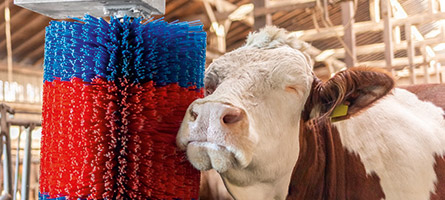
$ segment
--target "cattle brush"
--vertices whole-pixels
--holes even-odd
[[[41,158],[40,199],[198,199],[200,174],[188,162],[185,155],[177,150],[175,143],[176,134],[188,105],[194,100],[202,96],[203,76],[205,57],[206,34],[200,22],[178,22],[168,23],[161,19],[144,20],[140,18],[122,17],[111,17],[110,22],[87,15],[83,18],[72,21],[52,21],[46,29],[44,72],[43,112]]]

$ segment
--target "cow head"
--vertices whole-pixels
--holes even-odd
[[[262,31],[250,35],[245,46],[224,55],[214,61],[207,70],[205,76],[206,98],[195,100],[188,108],[177,137],[177,143],[180,148],[187,151],[187,157],[194,167],[200,170],[216,169],[221,175],[229,191],[238,199],[282,199],[286,196],[291,174],[297,160],[300,148],[299,139],[300,122],[303,111],[309,104],[312,117],[328,116],[339,104],[347,103],[350,108],[346,118],[364,108],[387,93],[392,87],[392,79],[384,73],[360,69],[341,72],[324,84],[314,77],[310,59],[303,52],[306,45],[284,31],[274,27],[266,27]],[[360,85],[364,80],[368,84]],[[367,73],[366,77],[361,73]]]

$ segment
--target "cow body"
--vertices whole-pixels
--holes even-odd
[[[178,147],[187,150],[188,159],[199,170],[215,169],[220,173],[228,190],[235,199],[415,199],[445,199],[445,128],[444,111],[433,104],[421,101],[414,94],[402,89],[393,89],[394,82],[390,76],[379,70],[367,68],[355,68],[339,73],[325,83],[321,83],[312,73],[308,58],[301,51],[305,47],[282,30],[271,27],[250,36],[245,46],[214,61],[206,73],[206,97],[191,104],[186,114],[177,138]],[[336,116],[336,109],[348,106],[347,112]]]
[[[387,199],[429,199],[431,193],[436,193],[436,183],[443,180],[438,180],[437,173],[441,172],[434,169],[436,162],[442,160],[445,153],[445,122],[442,109],[430,103],[422,102],[413,94],[404,90],[395,89],[392,94],[387,96],[376,104],[356,117],[336,123],[334,123],[338,131],[344,147],[348,150],[359,155],[368,174],[375,173],[379,178],[382,189]]]
[[[308,122],[304,125],[305,129],[300,132],[300,140],[307,149],[301,152],[292,179],[288,199],[431,199],[445,199],[444,193],[445,173],[444,163],[445,143],[445,124],[442,109],[429,102],[423,102],[414,94],[402,89],[394,89],[393,94],[389,94],[374,105],[359,115],[346,120],[333,123],[321,120]],[[445,90],[437,90],[437,87],[445,88],[443,85],[420,86],[425,90],[414,90],[414,92],[422,91],[423,100],[429,100],[439,104],[445,100],[434,97],[445,94]],[[436,91],[428,98],[424,95],[429,88]],[[310,160],[307,164],[308,157],[317,157],[317,161]],[[309,153],[315,151],[318,146],[318,153]],[[316,177],[322,177],[318,181]],[[301,174],[306,174],[302,178]]]

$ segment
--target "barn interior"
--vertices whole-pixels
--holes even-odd
[[[248,34],[267,25],[274,25],[286,29],[301,40],[307,42],[310,46],[307,51],[314,61],[314,73],[324,81],[339,71],[354,66],[367,66],[383,68],[392,74],[399,86],[416,84],[445,82],[445,0],[166,0],[165,15],[153,15],[154,19],[163,17],[167,21],[193,21],[198,20],[203,23],[207,36],[206,65],[210,64],[214,59],[243,45]],[[7,160],[11,167],[6,170],[4,160],[0,177],[3,192],[14,186],[14,195],[18,200],[25,192],[32,199],[38,199],[39,187],[40,146],[45,42],[45,29],[51,20],[57,20],[14,4],[14,0],[0,0],[0,97],[1,127],[3,144],[2,159]],[[21,189],[22,180],[18,177],[29,176],[29,185]],[[25,163],[26,152],[30,152],[30,164]]]

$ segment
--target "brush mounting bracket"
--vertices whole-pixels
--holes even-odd
[[[130,17],[147,17],[153,15],[163,15],[165,12],[165,0],[14,0],[15,4],[41,14],[57,19],[73,18],[74,17],[80,18],[87,14],[97,17],[115,16],[120,17],[126,15]]]

